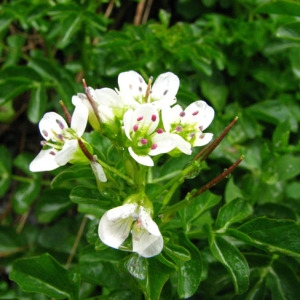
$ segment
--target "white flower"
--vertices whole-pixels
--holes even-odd
[[[181,106],[177,105],[173,107],[163,107],[162,112],[162,116],[164,127],[167,132],[181,137],[188,142],[193,146],[201,146],[205,145],[211,141],[213,134],[211,133],[203,133],[204,130],[209,126],[212,121],[214,117],[214,112],[213,108],[208,105],[205,101],[200,100],[190,104],[184,111]]]
[[[128,148],[130,154],[137,162],[146,166],[153,166],[154,162],[150,156],[154,156],[172,151],[174,148],[179,146],[186,147],[187,142],[183,140],[179,142],[177,137],[165,132],[162,128],[157,128],[159,123],[159,115],[156,109],[150,104],[142,104],[136,110],[130,109],[124,114],[124,131],[128,140],[125,144]]]
[[[100,238],[103,243],[113,248],[118,249],[128,237],[132,230],[132,251],[137,253],[141,256],[146,257],[151,257],[159,254],[163,248],[163,239],[158,227],[144,207],[137,204],[124,204],[124,205],[114,208],[106,212],[101,218],[98,229],[98,233]]]
[[[45,140],[42,144],[48,148],[42,150],[30,164],[29,168],[31,172],[48,171],[52,170],[71,162],[81,160],[87,160],[79,147],[78,140],[84,133],[88,117],[88,111],[87,107],[81,104],[78,104],[75,109],[71,121],[71,127],[69,128],[65,120],[58,114],[54,112],[50,112],[45,114],[39,123],[39,127],[41,134]],[[106,177],[102,168],[94,157],[90,162],[90,163],[96,178],[103,182],[106,181]],[[78,150],[80,154],[78,157]]]
[[[124,101],[124,103],[130,107],[135,108],[140,104],[147,103],[152,103],[155,107],[159,109],[166,105],[173,105],[176,101],[176,96],[179,86],[179,78],[174,74],[170,72],[164,73],[158,76],[154,83],[152,87],[147,85],[144,80],[140,74],[134,71],[130,71],[126,72],[120,73],[118,78],[119,92],[120,95]],[[150,89],[147,91],[148,87]]]

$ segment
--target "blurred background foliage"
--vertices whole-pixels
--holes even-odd
[[[4,0],[0,6],[0,174],[0,194],[2,198],[0,212],[0,243],[1,273],[0,294],[2,298],[39,299],[44,296],[25,293],[7,278],[15,259],[49,252],[61,262],[67,260],[78,229],[82,216],[74,214],[74,203],[69,200],[70,186],[59,178],[49,190],[50,181],[57,172],[48,175],[28,172],[28,164],[39,150],[38,122],[46,111],[62,112],[59,103],[60,98],[72,111],[71,96],[83,91],[82,78],[93,88],[117,87],[117,77],[120,72],[134,70],[142,74],[145,79],[169,71],[178,75],[181,83],[177,99],[184,106],[200,98],[206,100],[216,110],[216,116],[209,130],[217,136],[235,116],[239,117],[238,122],[208,160],[206,169],[196,178],[186,182],[182,187],[182,193],[201,186],[220,173],[244,153],[245,159],[231,177],[212,189],[213,194],[222,196],[221,204],[214,207],[200,222],[214,223],[220,207],[238,198],[250,205],[251,217],[267,216],[273,220],[289,220],[299,224],[300,202],[300,146],[299,142],[300,98],[299,86],[300,74],[300,1],[234,0],[143,0],[139,1],[127,0],[106,1],[94,0],[13,0]],[[236,296],[226,273],[207,251],[207,246],[202,241],[195,243],[203,253],[205,264],[210,265],[202,275],[202,282],[196,292],[196,299],[249,299],[294,299],[299,291],[299,254],[283,256],[278,260],[262,251],[254,255],[248,247],[241,247],[251,268],[250,287],[243,290],[242,296]],[[98,294],[111,295],[100,299],[129,299],[133,295],[125,286],[122,298],[114,289],[114,281],[123,280],[114,272],[115,262],[111,265],[104,260],[101,266],[111,278],[101,277],[101,269],[96,279],[84,269],[89,267],[93,259],[82,253],[82,264],[77,270],[86,279],[80,288],[81,299]],[[275,275],[266,279],[258,272],[273,261],[277,279],[283,282],[283,292],[279,295]],[[164,293],[177,297],[169,283]],[[59,268],[51,265],[47,256],[40,256],[50,267]],[[88,207],[81,206],[81,212],[88,212]],[[91,232],[87,241],[95,241]],[[183,299],[186,295],[183,290],[179,295]],[[227,240],[219,240],[226,246]],[[76,293],[72,290],[65,295]],[[127,286],[135,286],[130,281]],[[85,240],[79,245],[85,246]],[[49,294],[56,298],[58,294]]]

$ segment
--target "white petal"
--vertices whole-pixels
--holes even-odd
[[[172,134],[172,138],[177,148],[182,152],[188,155],[190,155],[192,152],[191,148],[191,144],[185,140],[181,136],[176,134]]]
[[[170,124],[177,123],[180,121],[180,114],[183,110],[181,106],[179,105],[175,105],[174,107],[164,106],[162,109],[162,118],[164,127],[167,133],[168,132],[169,132],[171,128]]]
[[[168,72],[158,76],[153,85],[152,90],[151,98],[157,101],[158,100],[162,101],[162,105],[173,105],[176,101],[176,95],[179,88],[179,83],[180,85],[179,79],[176,75],[170,72]]]
[[[62,129],[68,128],[68,126],[65,120],[58,114],[54,112],[47,112],[40,121],[39,123],[39,127],[41,134],[45,140],[48,140],[54,137],[55,137],[55,133],[59,134],[64,130]]]
[[[152,219],[148,213],[141,207],[140,210],[139,216],[140,228],[135,227],[132,233],[133,239],[133,251],[144,257],[151,257],[157,255],[162,251],[163,247],[163,239],[158,227],[156,223]]]
[[[30,164],[29,166],[29,170],[33,172],[50,171],[55,169],[59,167],[60,166],[56,163],[55,158],[56,155],[53,155],[55,152],[55,154],[58,152],[54,149],[49,149],[45,150],[41,150],[37,156],[35,158]]]
[[[109,221],[114,222],[119,219],[125,219],[132,216],[133,220],[136,220],[138,216],[137,212],[136,212],[138,205],[134,203],[127,203],[123,205],[116,207],[112,209],[107,212],[107,217]]]
[[[188,106],[185,110],[185,117],[183,117],[183,121],[187,123],[190,123],[197,122],[197,127],[202,126],[202,130],[206,129],[211,123],[214,117],[214,109],[208,105],[205,101],[199,100],[195,102],[194,102]]]
[[[212,140],[213,136],[213,134],[211,133],[201,133],[203,134],[197,133],[197,137],[193,145],[194,146],[203,146],[207,144]]]
[[[157,110],[150,104],[141,104],[134,112],[134,123],[136,123],[137,118],[142,117],[144,118],[142,120],[138,122],[139,127],[144,127],[142,126],[148,127],[146,135],[149,135],[155,131],[159,122],[159,118]]]
[[[163,133],[159,134],[155,134],[152,139],[152,144],[156,144],[157,147],[154,149],[149,151],[149,155],[153,156],[158,155],[163,153],[167,153],[171,151],[175,148],[176,145],[173,138],[172,139],[172,135],[168,133]]]
[[[144,80],[140,74],[134,71],[127,71],[129,72],[124,72],[119,74],[118,79],[118,83],[121,95],[125,95],[125,100],[129,100],[129,103],[133,101],[129,98],[131,97],[133,98],[146,96],[145,95],[146,89],[147,89],[147,85]]]
[[[90,161],[90,164],[93,171],[97,179],[98,180],[102,182],[106,182],[107,180],[105,173],[101,165],[96,161]]]
[[[109,246],[117,249],[126,239],[130,233],[132,222],[136,219],[135,212],[137,205],[135,204],[127,204],[120,206],[110,210],[103,215],[100,221],[98,229],[98,233],[99,237],[103,243]]]
[[[124,105],[121,97],[117,94],[115,90],[108,88],[104,88],[100,89],[96,89],[94,94],[95,100],[98,104],[105,105],[111,107],[123,107],[123,105]]]
[[[123,117],[124,129],[125,135],[126,133],[127,138],[131,140],[130,133],[134,125],[134,120],[133,118],[134,114],[132,109],[130,109],[126,111]]]
[[[154,163],[151,157],[147,155],[138,155],[133,151],[132,147],[129,147],[128,150],[131,156],[139,163],[146,166],[154,166]]]
[[[84,105],[82,103],[78,103],[75,108],[74,112],[72,116],[71,123],[71,128],[77,133],[78,137],[81,137],[85,130],[87,124],[88,118],[88,108]]]
[[[99,115],[101,123],[108,123],[113,122],[114,118],[115,118],[115,114],[113,113],[112,108],[104,105],[99,105],[98,108]]]
[[[62,166],[68,163],[76,151],[78,147],[78,141],[76,140],[68,140],[70,141],[66,141],[62,149],[62,150],[59,151],[55,157],[55,160],[59,166]]]

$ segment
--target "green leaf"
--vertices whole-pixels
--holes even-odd
[[[237,238],[243,240],[245,242],[270,251],[275,251],[296,257],[300,257],[300,226],[296,222],[289,220],[283,220],[269,219],[264,217],[260,217],[247,222],[235,230],[229,228],[228,233],[233,235]]]
[[[239,222],[250,216],[253,212],[253,208],[252,207],[246,200],[238,198],[238,199],[233,200],[222,207],[219,210],[216,222],[216,228],[220,230],[224,230],[232,224],[238,222]]]
[[[72,14],[69,13],[67,18],[64,19],[61,25],[64,28],[62,29],[64,33],[63,38],[58,42],[57,47],[59,48],[63,48],[70,43],[76,32],[80,29],[83,18],[83,16],[80,9],[75,13],[77,14],[70,13]]]
[[[20,252],[26,250],[27,246],[23,236],[17,234],[15,230],[11,228],[5,226],[1,226],[0,229],[0,241],[1,239],[0,248],[0,257],[4,257],[15,254],[15,253]]]
[[[262,6],[257,7],[256,12],[261,13],[276,14],[285,15],[296,16],[300,16],[300,4],[297,2],[288,0],[285,0],[281,1],[270,1],[261,5]]]
[[[213,194],[209,191],[206,192],[198,196],[194,199],[193,200],[190,205],[186,207],[183,211],[180,211],[180,214],[183,220],[187,230],[189,229],[193,221],[200,217],[204,212],[218,204],[221,199],[221,196],[218,196]]]
[[[280,123],[277,125],[272,137],[272,141],[275,147],[278,148],[283,148],[287,146],[288,146],[291,128],[291,127],[288,121],[286,121],[281,123]]]
[[[172,241],[168,241],[168,243],[164,244],[164,253],[165,251],[167,255],[172,258],[175,263],[178,259],[180,260],[185,261],[191,260],[191,255],[187,249],[183,247],[173,243]]]
[[[74,181],[76,182],[80,181],[81,184],[83,184],[85,180],[90,179],[94,180],[95,182],[95,178],[93,173],[90,167],[86,165],[73,165],[68,168],[60,172],[52,181],[51,186],[52,188],[63,187],[63,188],[67,186],[74,187]]]
[[[269,287],[272,297],[272,299],[279,300],[297,299],[300,294],[300,282],[293,270],[284,263],[276,259],[270,268],[266,280],[268,288]]]
[[[29,170],[29,164],[33,157],[27,153],[22,153],[16,157],[14,161],[14,165],[20,169],[25,173],[33,177],[19,184],[14,194],[13,193],[12,204],[14,209],[17,213],[22,214],[28,211],[31,205],[35,200],[40,192],[41,184],[41,179],[40,181],[41,174],[37,173],[31,173]]]
[[[48,189],[43,192],[35,208],[35,212],[38,220],[41,223],[48,223],[56,219],[60,215],[67,210],[73,205],[69,198],[69,190],[63,189]]]
[[[0,196],[4,195],[8,188],[9,188],[10,184],[11,177],[12,161],[11,153],[9,152],[5,146],[1,145],[0,148]]]
[[[229,202],[237,198],[244,198],[242,191],[234,182],[233,177],[230,177],[230,178],[227,183],[225,191],[225,198],[226,202]]]
[[[148,259],[141,257],[137,254],[133,254],[127,258],[124,262],[124,267],[131,275],[137,279],[146,299],[149,300],[156,300],[160,299],[160,295],[163,287],[165,283],[169,278],[170,274],[174,272],[174,268],[164,261],[165,260],[161,255]]]
[[[107,210],[113,207],[113,201],[110,199],[106,198],[101,194],[100,193],[98,189],[85,187],[86,186],[78,186],[74,188],[73,188],[70,195],[70,199],[75,203],[80,204],[93,204],[97,205],[102,208]]]
[[[11,101],[7,102],[1,105],[0,103],[0,122],[4,123],[8,123],[12,121],[14,116],[15,116],[15,111],[13,106],[13,102]]]
[[[182,234],[180,237],[180,241],[181,245],[189,251],[191,259],[186,261],[181,260],[177,260],[178,271],[177,278],[177,286],[178,294],[180,298],[187,298],[192,296],[197,290],[199,286],[201,278],[202,270],[202,262],[201,255],[197,247],[194,245]]]
[[[27,114],[29,120],[33,123],[38,123],[42,117],[45,111],[46,107],[47,100],[46,95],[46,90],[44,85],[43,84],[39,84],[38,86],[31,91],[31,95],[28,109]]]
[[[234,246],[222,237],[215,235],[211,233],[209,237],[209,243],[210,249],[215,258],[222,264],[223,264],[231,276],[235,291],[238,294],[244,293],[247,290],[249,282],[249,268],[247,262],[245,258],[235,246]]]
[[[23,290],[27,292],[40,293],[56,299],[79,299],[78,296],[80,280],[79,275],[69,272],[60,265],[53,257],[48,254],[44,254],[38,257],[26,258],[20,259],[14,262],[12,270],[10,274],[10,279],[18,283]]]
[[[300,22],[294,22],[296,23],[292,23],[282,26],[277,30],[276,35],[279,38],[283,38],[298,41],[300,41]]]
[[[291,179],[295,177],[300,174],[300,157],[292,156],[294,155],[286,154],[288,155],[281,156],[277,162],[276,167],[278,175],[278,179],[281,180],[286,180]]]

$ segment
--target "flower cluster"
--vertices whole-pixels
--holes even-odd
[[[139,73],[132,71],[120,73],[118,80],[119,89],[102,88],[96,89],[85,87],[85,93],[80,93],[72,97],[72,102],[75,108],[69,127],[66,121],[55,112],[46,113],[39,124],[40,131],[43,138],[42,144],[43,148],[36,158],[30,164],[30,171],[43,171],[52,170],[68,163],[89,163],[96,177],[97,183],[103,183],[108,180],[102,167],[107,168],[108,164],[101,163],[93,153],[92,146],[87,143],[83,136],[88,121],[94,130],[96,130],[111,140],[113,144],[124,151],[124,158],[132,160],[133,164],[151,167],[155,166],[155,158],[162,154],[177,155],[182,153],[188,155],[192,154],[192,147],[203,146],[212,140],[212,134],[203,132],[214,119],[214,109],[201,100],[192,103],[184,109],[177,103],[176,96],[179,86],[179,78],[174,74],[170,72],[159,75],[152,86],[152,77],[147,84]],[[132,236],[132,251],[144,257],[149,257],[159,254],[163,248],[163,239],[157,224],[152,220],[153,210],[150,200],[145,201],[139,198],[147,199],[143,192],[134,197],[130,197],[131,201],[125,201],[123,205],[107,211],[100,220],[98,231],[100,238],[104,244],[114,248],[120,248],[131,232]]]

